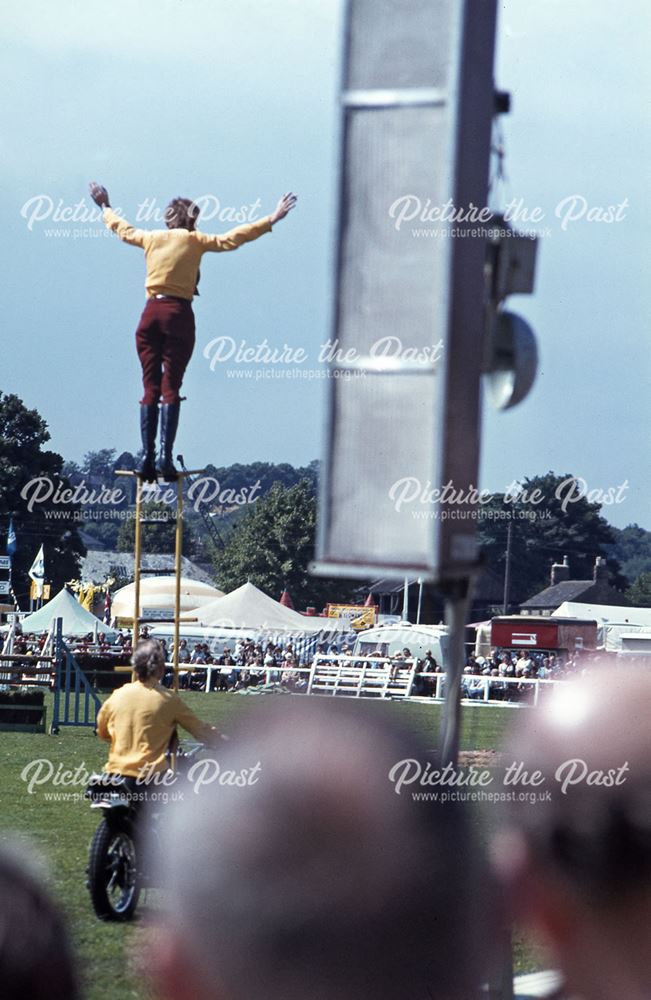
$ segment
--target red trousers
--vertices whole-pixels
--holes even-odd
[[[195,343],[195,319],[190,301],[177,298],[148,298],[136,332],[136,345],[142,369],[144,393],[141,403],[145,405],[155,405],[162,399],[164,405],[179,402],[179,393],[187,365],[192,355]]]

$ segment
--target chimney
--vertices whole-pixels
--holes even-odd
[[[551,568],[551,584],[552,586],[570,579],[570,569],[568,556],[564,555],[562,563],[554,563]]]
[[[610,575],[605,558],[598,556],[595,560],[593,575],[594,582],[603,581],[608,583]]]

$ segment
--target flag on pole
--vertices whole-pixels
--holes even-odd
[[[36,597],[41,598],[43,594],[43,585],[45,577],[44,547],[42,544],[28,573],[30,577],[34,582],[36,590]]]
[[[13,524],[13,520],[11,517],[10,520],[7,534],[6,547],[6,552],[10,557],[15,554],[17,547],[17,538]]]

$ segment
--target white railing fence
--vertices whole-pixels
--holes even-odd
[[[247,672],[263,679],[264,684],[291,680],[297,689],[307,694],[358,697],[416,699],[427,701],[444,701],[446,676],[443,672],[418,672],[416,658],[395,661],[388,658],[363,658],[341,654],[318,654],[309,667],[288,666],[284,664],[272,667],[256,665],[180,664],[180,678],[192,674],[205,675],[204,691],[214,690],[214,678],[221,676],[225,679]],[[467,703],[483,703],[513,705],[520,703],[538,704],[542,691],[564,682],[560,679],[548,679],[464,674],[462,680],[462,700]],[[424,695],[418,682],[425,679],[430,686],[430,692]]]

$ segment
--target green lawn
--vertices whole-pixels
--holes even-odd
[[[89,729],[62,728],[59,736],[0,732],[0,839],[9,837],[33,843],[48,865],[53,892],[67,912],[85,983],[89,1000],[120,1000],[146,997],[138,971],[129,967],[128,955],[139,926],[102,923],[94,917],[84,883],[87,848],[99,819],[84,800],[48,801],[44,794],[64,790],[49,783],[29,794],[20,774],[29,763],[40,758],[50,760],[55,768],[74,769],[83,763],[90,770],[102,769],[106,754],[104,746]],[[499,749],[503,731],[514,710],[500,707],[470,706],[463,711],[462,750]],[[259,703],[262,696],[190,693],[183,696],[199,716],[228,732],[236,715]],[[386,702],[366,702],[370,710],[395,715],[434,746],[437,740],[441,707],[434,704]],[[524,970],[535,963],[526,948],[519,963]]]

